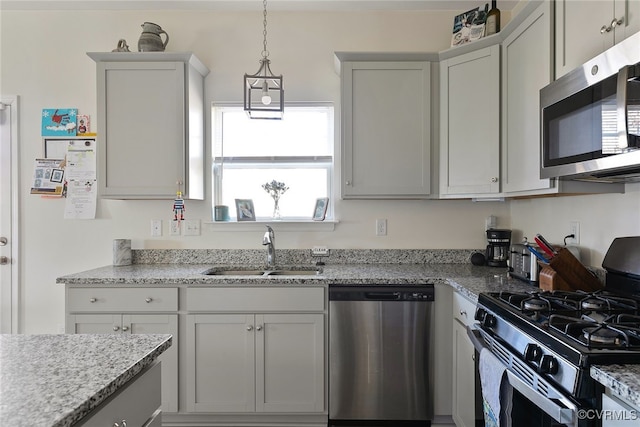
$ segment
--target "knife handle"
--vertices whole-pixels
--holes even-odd
[[[536,234],[535,239],[540,241],[554,256],[555,254],[556,256],[557,252],[549,242],[540,234]]]

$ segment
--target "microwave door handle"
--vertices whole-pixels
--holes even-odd
[[[616,98],[617,102],[617,122],[618,142],[617,147],[619,152],[625,151],[628,147],[627,122],[627,82],[629,78],[629,71],[632,66],[625,66],[618,71]]]

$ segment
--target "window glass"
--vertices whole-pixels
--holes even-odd
[[[261,186],[274,180],[282,182],[289,188],[282,195],[279,202],[282,220],[311,220],[316,199],[322,197],[331,197],[331,185],[333,166],[333,107],[328,105],[303,105],[286,107],[283,120],[250,120],[242,107],[214,106],[213,123],[214,166],[213,171],[214,205],[228,205],[232,220],[236,213],[235,199],[253,199],[256,220],[268,220],[273,216],[274,200]],[[327,219],[332,217],[332,203],[327,212]]]

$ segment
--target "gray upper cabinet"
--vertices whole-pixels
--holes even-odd
[[[556,24],[556,78],[581,65],[588,60],[640,30],[640,0],[555,0]]]
[[[174,199],[177,191],[182,191],[184,199],[204,200],[204,78],[210,71],[191,53],[146,52],[142,53],[87,53],[97,63],[98,135],[98,177],[101,196],[106,198],[125,199]]]
[[[500,172],[499,168],[500,134],[500,46],[496,44],[491,46],[443,60],[440,64],[440,198],[483,197],[496,195],[500,190]]]
[[[406,199],[429,198],[431,191],[431,62],[422,60],[403,60],[397,56],[391,56],[391,60],[347,60],[337,52],[336,55],[341,61],[342,110],[342,198],[347,199]]]

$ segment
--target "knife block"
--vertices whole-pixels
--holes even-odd
[[[603,288],[603,284],[588,270],[582,264],[567,248],[560,248],[557,253],[550,261],[548,267],[543,268],[540,274],[540,287],[543,288],[543,271],[545,276],[544,286],[557,286],[552,289],[572,290],[581,290],[589,292],[593,292]]]
[[[558,273],[546,264],[539,272],[539,281],[538,285],[541,290],[550,291],[561,290],[565,291],[569,291],[573,290],[561,276],[557,274]]]

